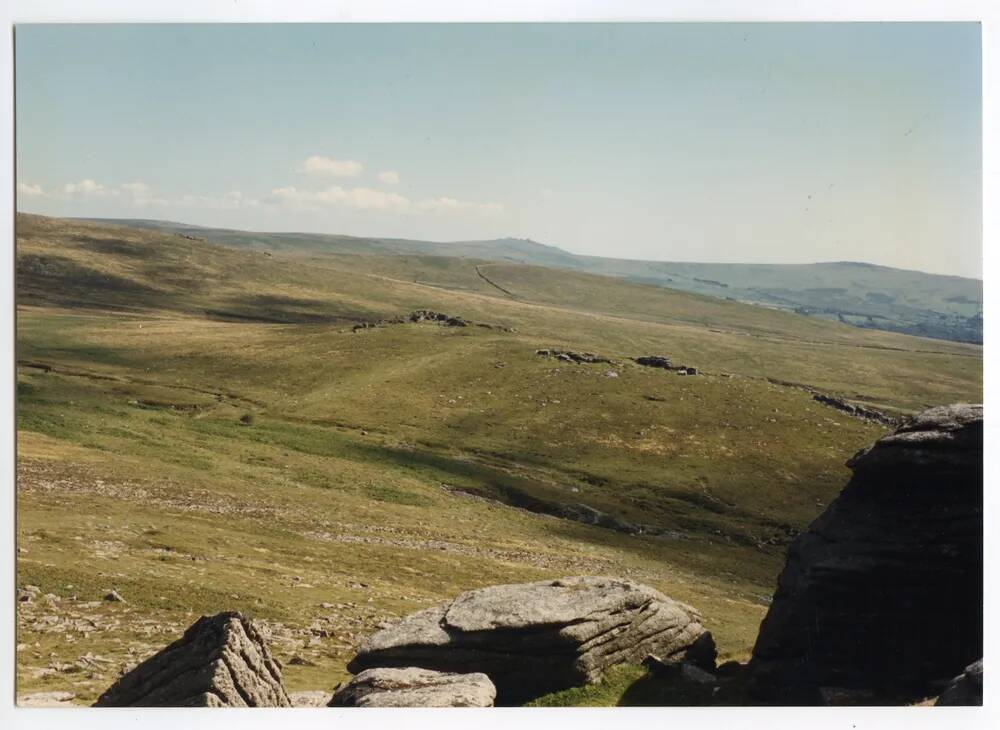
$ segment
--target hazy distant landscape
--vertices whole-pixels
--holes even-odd
[[[545,266],[623,278],[627,280],[787,310],[855,326],[971,343],[982,343],[982,280],[931,274],[857,262],[839,262],[791,265],[679,263],[629,260],[576,255],[531,240],[513,239],[440,243],[424,241],[293,233],[265,233],[207,228],[163,221],[104,219],[107,223],[178,232],[231,246],[266,251],[320,255],[367,252],[387,255],[457,257]]]

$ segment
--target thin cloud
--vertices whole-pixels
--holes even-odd
[[[92,179],[87,178],[82,180],[64,185],[63,192],[68,195],[75,196],[99,196],[116,195],[118,191],[110,190],[102,184]]]
[[[41,196],[45,194],[41,185],[35,184],[30,184],[23,182],[18,182],[17,187],[17,193],[21,195],[30,196]]]
[[[310,175],[349,178],[359,176],[364,169],[362,163],[352,160],[338,160],[324,156],[315,155],[307,158],[299,167],[299,171]]]
[[[496,203],[483,203],[464,201],[448,197],[443,197],[414,201],[400,194],[362,187],[352,188],[333,186],[320,191],[301,190],[291,185],[274,189],[261,200],[265,204],[301,210],[315,210],[327,207],[344,207],[360,210],[369,210],[408,214],[463,212],[490,214],[500,212],[503,207]]]
[[[241,191],[235,190],[218,196],[206,195],[183,195],[178,202],[179,206],[202,208],[214,210],[235,210],[258,205],[258,201],[246,197]]]
[[[398,172],[390,170],[381,172],[377,176],[380,181],[387,184],[399,184],[400,180],[400,176]]]
[[[145,183],[136,181],[123,184],[119,188],[129,197],[131,202],[138,206],[165,206],[169,205],[169,201],[164,198],[155,195],[152,189]]]

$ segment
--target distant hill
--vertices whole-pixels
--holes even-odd
[[[122,219],[91,219],[104,222],[176,233],[238,248],[302,254],[362,254],[444,256],[530,264],[612,276],[643,283],[786,310],[856,326],[955,341],[982,343],[982,280],[939,275],[856,262],[801,264],[722,264],[648,261],[582,256],[527,239],[508,238],[479,241],[436,242],[416,240],[301,233],[268,233],[202,227],[167,221]]]

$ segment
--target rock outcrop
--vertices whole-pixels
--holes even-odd
[[[821,687],[871,691],[888,702],[928,697],[936,680],[953,676],[983,652],[983,407],[961,404],[928,409],[913,418],[847,462],[854,475],[841,494],[791,546],[771,607],[763,621],[750,664],[756,701],[806,704],[821,702]]]
[[[643,366],[670,370],[674,367],[670,359],[663,356],[643,356],[634,358],[634,362]]]
[[[578,364],[617,364],[612,360],[594,353],[584,352],[566,351],[554,349],[540,349],[536,351],[536,355],[547,357],[552,357],[564,362],[570,362]]]
[[[348,682],[337,687],[328,706],[339,707],[493,707],[497,691],[488,676],[482,673],[463,674],[440,672],[412,667],[404,668],[378,668],[362,671]]]
[[[461,317],[450,315],[429,310],[416,310],[409,315],[409,322],[436,322],[447,326],[464,327],[469,325],[469,322]]]
[[[941,706],[981,706],[983,702],[983,661],[981,659],[965,668],[964,672],[955,678],[951,682],[938,698],[935,704]]]
[[[850,403],[842,399],[816,392],[813,396],[813,400],[841,411],[861,419],[874,421],[889,425],[894,425],[897,421],[889,416],[875,409],[855,404]]]
[[[651,653],[668,662],[687,661],[705,668],[713,668],[716,653],[712,635],[703,628],[699,612],[651,588],[620,579],[597,577],[575,577],[531,583],[493,586],[464,593],[450,603],[420,611],[368,638],[347,668],[353,673],[376,667],[417,667],[455,673],[483,672],[496,685],[499,704],[519,703],[543,694],[600,680],[607,667],[626,662],[637,663]]]
[[[181,638],[125,674],[98,698],[95,707],[195,706],[200,707],[287,707],[292,705],[282,683],[280,668],[272,657],[261,635],[253,622],[237,612],[225,612],[209,617],[202,617],[189,628]]]
[[[695,375],[699,374],[697,368],[683,365],[674,365],[668,357],[662,356],[643,356],[632,359],[637,364],[643,366],[673,371],[680,375]]]

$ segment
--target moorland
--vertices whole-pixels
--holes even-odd
[[[725,659],[747,659],[789,542],[836,496],[850,474],[843,462],[887,431],[887,423],[845,412],[815,399],[820,395],[896,418],[936,404],[982,399],[981,346],[883,331],[624,278],[498,257],[487,248],[433,252],[262,244],[251,233],[212,241],[202,231],[17,215],[17,586],[38,586],[37,597],[18,605],[17,691],[66,690],[89,704],[121,670],[160,648],[202,613],[243,610],[270,626],[289,690],[329,689],[343,678],[357,643],[386,622],[478,586],[581,574],[627,576],[699,608]],[[644,673],[642,667],[622,667],[604,683],[540,700],[541,704],[615,704]],[[659,355],[698,374],[641,365],[634,359]],[[443,313],[454,323],[410,315],[419,311]],[[578,362],[557,353],[595,354]]]

